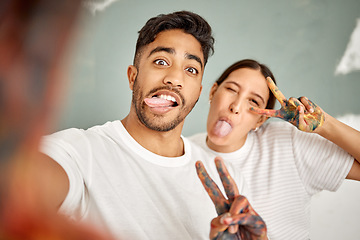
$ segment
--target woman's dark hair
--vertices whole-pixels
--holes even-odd
[[[244,68],[248,68],[256,70],[259,70],[265,78],[270,76],[276,85],[276,81],[271,71],[267,66],[256,61],[251,59],[245,59],[237,62],[236,62],[227,68],[218,79],[216,82],[219,86],[232,72],[238,69]],[[272,92],[271,92],[269,88],[269,99],[266,106],[266,109],[273,109],[275,105],[276,99]]]
[[[208,57],[213,54],[214,50],[214,39],[212,35],[212,31],[210,26],[205,19],[198,15],[194,13],[187,11],[179,11],[174,13],[166,14],[161,14],[148,20],[139,32],[139,34],[136,46],[134,60],[134,65],[137,66],[138,62],[142,52],[143,47],[149,44],[154,41],[157,35],[161,32],[168,30],[174,29],[178,29],[182,30],[186,33],[190,34],[198,40],[201,45],[202,50],[204,57],[204,66],[206,65]]]

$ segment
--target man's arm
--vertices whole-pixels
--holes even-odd
[[[58,163],[48,156],[40,152],[39,155],[31,164],[26,164],[28,165],[26,183],[24,184],[29,184],[29,188],[30,188],[35,192],[38,197],[39,205],[47,208],[51,211],[57,211],[65,199],[69,190],[69,180],[67,175],[65,171]]]

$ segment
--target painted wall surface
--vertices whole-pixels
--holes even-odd
[[[70,127],[85,128],[125,117],[130,109],[131,95],[126,75],[127,66],[132,63],[138,31],[148,19],[158,14],[181,10],[188,10],[196,12],[208,20],[213,29],[216,42],[214,55],[209,59],[203,80],[203,91],[198,103],[186,120],[183,135],[188,136],[201,131],[205,131],[206,118],[208,110],[208,95],[211,85],[226,67],[238,60],[245,58],[253,58],[269,66],[276,77],[280,90],[288,97],[306,96],[318,104],[327,112],[336,117],[348,114],[360,115],[360,75],[359,66],[353,66],[335,74],[337,67],[351,44],[351,49],[346,61],[352,63],[358,61],[359,40],[351,40],[360,15],[360,0],[298,0],[294,1],[280,0],[271,1],[263,0],[254,1],[232,0],[183,0],[173,1],[155,0],[151,1],[139,0],[108,1],[109,6],[102,5],[96,10],[85,7],[73,51],[69,58],[70,73],[68,77],[68,84],[60,120],[58,126],[54,131]],[[360,199],[360,185],[356,183],[350,186],[346,185],[337,192],[324,196],[320,194],[314,197],[312,239],[359,239],[360,235],[356,229],[359,224],[360,208],[357,203]],[[345,202],[356,198],[356,202]]]

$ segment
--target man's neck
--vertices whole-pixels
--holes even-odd
[[[181,138],[182,123],[171,131],[163,132],[152,130],[143,125],[137,117],[132,117],[129,115],[122,119],[121,121],[123,125],[130,135],[142,146],[148,150],[152,152],[161,156],[168,157],[178,157],[184,155],[184,144]]]

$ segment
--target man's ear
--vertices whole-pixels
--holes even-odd
[[[216,83],[215,82],[211,88],[209,95],[209,101],[211,102],[212,99],[214,94],[215,94],[216,91],[218,87],[218,84]]]
[[[137,68],[133,65],[129,65],[127,71],[127,73],[129,84],[130,89],[133,90],[133,86],[138,72],[137,73]]]

